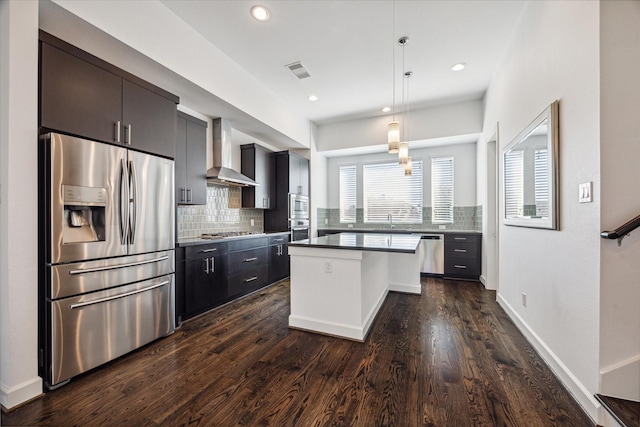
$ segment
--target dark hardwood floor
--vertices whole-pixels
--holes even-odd
[[[486,291],[479,283],[423,278],[422,296],[390,293],[373,325],[366,341],[362,343],[288,329],[289,283],[285,281],[183,324],[177,332],[78,378],[67,385],[2,416],[2,425],[110,426],[153,425],[338,426],[588,426],[594,425],[496,303],[494,292]]]

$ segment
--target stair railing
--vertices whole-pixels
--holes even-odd
[[[617,239],[618,246],[621,246],[622,241],[625,237],[629,235],[631,231],[635,230],[636,228],[640,227],[640,214],[638,216],[624,224],[612,231],[602,231],[600,234],[601,237],[607,239]]]

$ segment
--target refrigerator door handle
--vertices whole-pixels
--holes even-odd
[[[74,275],[91,273],[129,267],[137,266],[159,262],[164,261],[169,259],[169,256],[161,256],[153,259],[128,263],[111,265],[107,266],[91,268],[74,270],[69,270],[68,275]]]
[[[154,285],[141,289],[109,297],[102,298],[85,302],[72,304],[69,307],[71,310],[91,305],[107,302],[113,300],[122,298],[130,296],[151,290],[159,287],[164,286],[170,283],[169,281],[164,281]]]
[[[129,179],[125,159],[121,157],[120,184],[120,197],[119,218],[120,232],[121,244],[124,245],[127,243],[128,237],[129,207]]]
[[[130,244],[135,243],[136,232],[137,226],[137,206],[138,202],[137,197],[137,177],[135,165],[132,159],[129,161],[130,165],[131,181],[132,194],[131,199],[133,206],[133,212],[131,216],[130,227]]]

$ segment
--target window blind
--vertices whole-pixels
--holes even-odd
[[[393,223],[414,224],[422,223],[423,189],[423,161],[412,161],[412,175],[405,176],[403,167],[396,162],[390,163],[366,164],[363,167],[364,222],[373,223],[384,223],[389,221],[388,214],[392,215]]]
[[[454,161],[453,157],[446,157],[442,158],[433,158],[431,162],[431,176],[432,198],[432,223],[453,223],[454,184]]]
[[[511,150],[505,154],[505,217],[509,218],[518,217],[523,215],[523,205],[524,201],[523,184],[523,150],[515,151]]]
[[[542,217],[544,218],[549,216],[549,191],[548,180],[549,176],[548,171],[548,152],[546,148],[544,149],[539,149],[535,150],[534,177],[534,187],[536,210],[536,216]]]
[[[356,222],[356,165],[350,165],[348,166],[341,166],[339,169],[339,182],[340,187],[339,191],[340,205],[340,222]]]

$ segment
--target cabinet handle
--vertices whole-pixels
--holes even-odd
[[[467,240],[467,238],[465,237],[454,237],[454,240]]]
[[[210,272],[213,273],[215,272],[215,258],[213,257],[211,257],[209,258],[211,263],[210,266]]]
[[[454,249],[454,252],[460,252],[465,253],[468,251],[465,249]]]
[[[209,269],[209,258],[205,258],[205,273],[208,274],[209,274],[210,270]]]
[[[185,192],[185,188],[181,188],[180,191],[181,191],[180,202],[186,202]]]
[[[465,269],[468,267],[464,265],[454,265],[455,268],[464,269]]]
[[[116,142],[120,143],[121,123],[120,121],[116,121],[115,124],[115,142]]]
[[[256,280],[257,280],[258,277],[256,276],[254,276],[250,278],[244,280],[245,284],[246,282],[250,282]]]
[[[275,239],[272,241],[277,242],[282,242],[285,240],[281,238],[277,238],[279,239]]]
[[[190,203],[192,202],[192,190],[191,188],[187,188],[186,190],[187,198],[187,202]]]
[[[243,260],[243,262],[250,262],[254,261],[258,259],[257,257],[252,257],[254,258],[248,258]]]
[[[203,253],[207,253],[217,251],[217,248],[210,248],[212,249],[207,249],[200,251]]]
[[[127,145],[131,145],[132,139],[132,125],[130,124],[125,126],[126,132],[125,138],[125,142]]]

